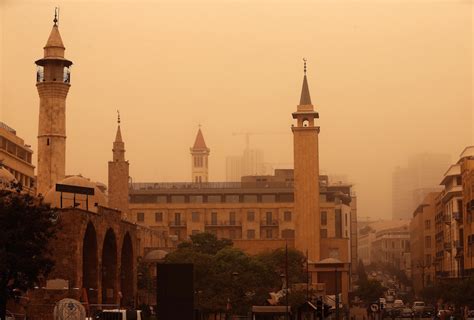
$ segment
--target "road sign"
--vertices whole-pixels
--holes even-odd
[[[379,305],[375,303],[374,303],[370,305],[370,308],[372,312],[378,312],[379,310]]]

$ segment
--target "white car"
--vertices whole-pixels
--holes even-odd
[[[421,313],[423,312],[425,307],[425,303],[422,301],[415,301],[412,308],[413,312],[417,313]]]
[[[402,300],[398,299],[396,299],[393,303],[393,307],[396,308],[403,308],[404,306],[404,304]]]
[[[116,309],[113,309],[109,310],[103,310],[96,315],[95,318],[97,320],[142,320],[141,314],[141,310],[128,310]]]

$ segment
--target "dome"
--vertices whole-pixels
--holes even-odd
[[[106,198],[102,191],[98,188],[97,184],[84,177],[79,175],[75,176],[70,176],[58,182],[58,184],[68,185],[72,186],[94,188],[94,195],[87,196],[82,194],[76,194],[75,197],[76,207],[85,210],[97,212],[97,206],[106,206],[107,204]],[[52,187],[46,194],[43,201],[52,205],[50,206],[61,208],[69,208],[74,206],[74,194],[63,192],[62,195],[62,207],[61,204],[61,192],[56,191],[56,187]]]
[[[10,189],[10,183],[12,182],[16,182],[16,180],[12,173],[9,171],[4,167],[0,167],[0,190],[6,189]]]
[[[157,250],[153,250],[146,254],[146,255],[143,260],[143,261],[148,262],[156,262],[164,259],[165,257],[168,253],[167,251],[156,249]]]

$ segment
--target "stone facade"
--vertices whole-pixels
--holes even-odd
[[[32,194],[36,193],[35,183],[34,168],[32,161],[32,156],[33,152],[28,145],[25,144],[23,139],[16,135],[16,131],[0,121],[0,152],[1,166],[7,169],[13,175],[17,182],[19,182],[23,185],[24,189]]]
[[[55,265],[43,289],[33,291],[28,294],[33,299],[28,308],[28,319],[52,319],[52,311],[54,307],[55,298],[46,306],[50,296],[61,298],[68,297],[77,299],[90,304],[97,304],[134,305],[134,299],[136,295],[136,266],[139,249],[137,241],[137,226],[133,224],[122,220],[120,212],[100,206],[97,213],[80,209],[60,209],[60,231],[55,239],[51,242],[52,254],[55,260]],[[57,283],[61,278],[68,286],[64,288],[48,288],[48,283],[53,280]]]
[[[419,294],[424,287],[431,284],[435,278],[435,258],[436,254],[435,245],[435,225],[436,203],[436,198],[440,193],[429,193],[418,207],[413,214],[413,218],[410,222],[410,242],[411,264],[413,287],[415,294]]]
[[[66,122],[65,115],[66,99],[70,85],[70,77],[69,68],[73,63],[63,57],[65,49],[56,23],[53,27],[44,50],[44,58],[36,61],[38,67],[37,78],[37,88],[40,99],[38,135],[38,160],[37,183],[37,192],[44,195],[49,190],[55,186],[56,182],[62,180],[65,176],[66,132]]]

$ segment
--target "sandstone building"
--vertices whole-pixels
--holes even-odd
[[[25,191],[35,194],[35,184],[34,167],[32,163],[32,156],[33,152],[30,147],[31,146],[25,144],[23,139],[16,135],[16,131],[0,121],[0,166],[8,170],[12,174],[16,181],[21,183],[23,186]]]

